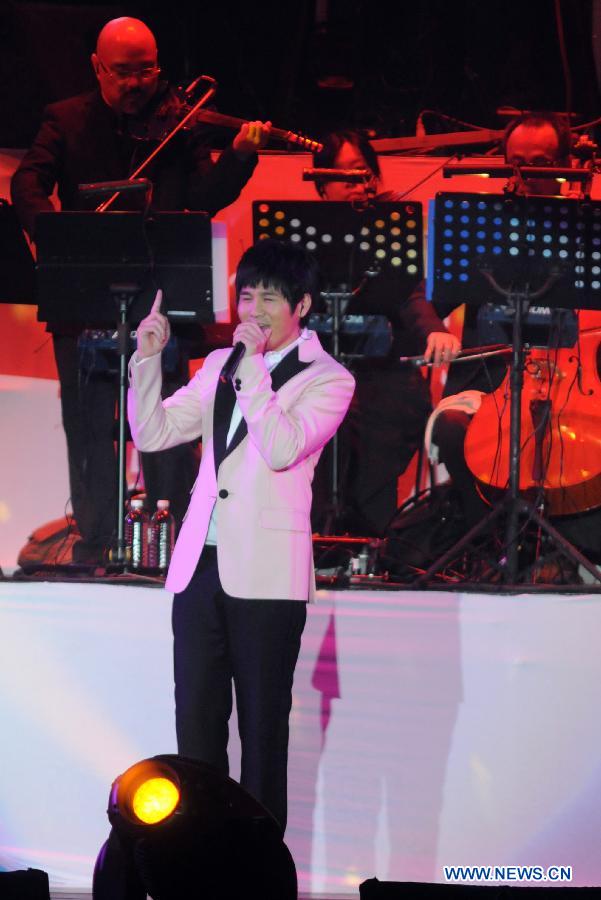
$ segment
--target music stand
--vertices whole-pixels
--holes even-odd
[[[303,246],[315,256],[319,264],[323,290],[321,296],[325,311],[311,317],[310,326],[321,335],[332,338],[329,349],[333,356],[351,368],[354,361],[370,357],[387,357],[391,344],[391,330],[385,316],[374,314],[376,310],[363,310],[361,293],[370,281],[377,279],[392,285],[396,296],[408,296],[423,276],[422,206],[414,201],[380,201],[376,199],[368,204],[354,204],[347,202],[257,200],[253,202],[253,237],[255,241],[267,238],[283,240]],[[339,437],[337,432],[332,439],[332,461],[329,511],[323,529],[333,534],[342,516],[343,503],[339,482]]]
[[[560,552],[571,561],[582,566],[600,583],[601,575],[595,566],[554,528],[534,505],[520,496],[520,455],[521,401],[524,361],[523,329],[526,312],[532,302],[548,308],[550,320],[554,309],[601,308],[601,203],[586,203],[560,198],[486,195],[463,193],[440,193],[436,196],[434,267],[434,299],[481,304],[502,298],[512,312],[513,325],[510,376],[510,434],[509,485],[505,498],[479,523],[428,568],[415,582],[420,586],[428,584],[447,563],[456,557],[478,537],[491,532],[500,516],[506,514],[505,548],[507,555],[497,568],[506,584],[517,584],[519,518],[537,524]],[[542,487],[544,471],[539,479]]]
[[[54,323],[77,323],[87,327],[111,327],[115,321],[114,307],[107,301],[109,284],[135,284],[137,288],[128,312],[129,324],[136,325],[146,315],[158,288],[163,289],[165,314],[174,322],[210,323],[214,322],[212,294],[211,224],[208,214],[197,212],[161,212],[148,215],[138,212],[63,212],[39,214],[36,221],[38,319]]]
[[[118,491],[116,564],[125,568],[124,524],[123,520],[126,490],[126,392],[130,325],[138,323],[149,311],[158,288],[163,290],[163,313],[174,322],[213,322],[210,219],[205,213],[154,213],[148,216],[137,212],[66,212],[40,214],[36,221],[38,318],[46,321],[91,327],[117,324],[117,350],[119,357],[118,390]]]
[[[422,227],[422,209],[420,203],[405,201],[376,201],[362,205],[336,201],[294,201],[258,200],[253,202],[253,237],[255,241],[268,237],[302,245],[314,255],[319,262],[324,290],[354,292],[364,279],[381,275],[393,275],[397,286],[410,289],[423,278]]]

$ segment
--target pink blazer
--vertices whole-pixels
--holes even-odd
[[[236,373],[237,392],[219,382],[219,373],[230,350],[213,351],[189,383],[162,402],[160,355],[130,364],[129,418],[134,444],[142,451],[159,451],[202,436],[203,453],[199,472],[171,561],[166,587],[175,592],[183,591],[193,575],[205,541],[212,509],[217,503],[218,565],[223,590],[231,596],[248,598],[312,600],[315,592],[310,519],[312,477],[322,449],[341,423],[353,396],[354,380],[350,373],[323,350],[316,335],[309,331],[309,337],[288,353],[270,374],[261,356],[244,357]],[[244,417],[226,451],[225,443],[236,398]]]

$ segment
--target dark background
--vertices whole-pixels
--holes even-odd
[[[118,15],[138,15],[154,30],[158,40],[160,64],[172,82],[187,83],[200,72],[213,75],[219,81],[218,109],[243,118],[270,118],[276,126],[303,131],[315,138],[335,125],[361,126],[378,136],[396,136],[414,133],[418,113],[426,108],[483,126],[501,127],[496,108],[506,104],[533,109],[566,110],[566,90],[572,94],[571,108],[585,121],[601,114],[595,60],[594,22],[599,0],[370,0],[265,0],[243,3],[232,0],[186,4],[171,0],[127,4],[24,2],[0,0],[0,147],[27,147],[36,131],[44,104],[85,90],[95,83],[89,61],[98,31],[108,19]],[[428,132],[454,130],[458,127],[428,113],[424,120]],[[563,29],[569,75],[566,80],[559,37]]]

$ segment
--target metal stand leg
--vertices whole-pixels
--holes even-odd
[[[337,533],[343,507],[340,486],[339,435],[337,431],[332,438],[332,458],[330,488],[330,502],[324,522],[324,531],[326,535],[333,535]],[[336,360],[340,361],[340,333],[342,322],[342,315],[341,306],[343,302],[348,302],[352,295],[345,291],[325,292],[321,295],[325,301],[331,303],[332,317],[332,355]]]
[[[126,572],[125,538],[124,533],[124,517],[127,486],[126,481],[126,456],[127,374],[129,343],[129,325],[127,319],[128,310],[131,302],[139,290],[138,285],[111,285],[110,290],[119,306],[119,319],[117,331],[117,345],[119,357],[118,406],[118,450],[117,454],[118,482],[116,520],[116,531],[117,537],[113,560],[117,567]]]

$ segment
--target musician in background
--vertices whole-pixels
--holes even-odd
[[[392,345],[386,358],[365,358],[352,364],[356,380],[356,391],[342,439],[348,445],[349,457],[341,468],[346,471],[341,493],[349,511],[339,529],[367,535],[382,535],[397,509],[397,482],[423,441],[424,428],[431,409],[428,383],[416,369],[401,368],[397,358],[404,355],[422,355],[436,365],[448,362],[455,357],[460,347],[457,338],[448,333],[433,307],[423,296],[409,297],[403,295],[394,276],[382,274],[368,281],[352,301],[352,313],[387,316],[392,328]],[[398,194],[380,191],[381,175],[377,155],[366,137],[358,131],[334,131],[324,138],[322,151],[314,155],[314,166],[319,168],[367,170],[364,182],[316,181],[316,187],[321,199],[359,205],[374,201],[395,201]],[[324,526],[318,515],[314,520],[315,528]],[[324,478],[325,458],[317,477]]]
[[[477,524],[491,509],[479,495],[473,475],[465,460],[464,447],[465,437],[472,418],[479,407],[482,394],[492,392],[498,388],[506,375],[507,365],[505,361],[493,359],[463,363],[450,367],[442,402],[435,412],[432,430],[432,442],[438,449],[438,457],[446,466],[462,507],[466,522],[466,530]],[[513,120],[507,126],[503,140],[503,151],[506,163],[517,166],[571,167],[571,133],[566,120],[552,113],[527,113]],[[586,554],[598,555],[601,549],[598,525],[591,529],[590,516],[598,516],[598,511],[583,517],[563,517],[554,521],[555,527]],[[526,195],[551,195],[560,193],[559,183],[554,179],[522,179],[517,174],[508,181],[505,192]],[[478,305],[465,304],[462,344],[464,348],[483,346],[485,339],[479,330]],[[447,316],[455,306],[435,303],[441,317]],[[574,572],[557,573],[558,580],[574,578]],[[572,188],[568,187],[571,196],[575,195]]]
[[[34,242],[37,214],[55,209],[49,198],[57,185],[62,210],[94,209],[98,200],[81,198],[77,192],[79,183],[126,179],[158,144],[151,123],[164,121],[173,105],[174,91],[161,77],[155,38],[149,28],[139,19],[124,17],[109,21],[101,31],[91,60],[98,83],[95,91],[47,106],[35,141],[14,175],[11,187],[13,203],[23,226]],[[114,531],[117,489],[116,464],[114,448],[115,378],[107,373],[81,371],[78,347],[79,328],[49,323],[60,384],[63,425],[67,440],[71,502],[81,538],[73,547],[74,562],[101,563]],[[179,133],[144,173],[153,183],[151,210],[203,210],[212,215],[235,200],[257,165],[257,151],[267,140],[269,127],[256,122],[243,125],[231,144],[213,164],[202,125]],[[169,499],[177,522],[182,520],[198,466],[191,444],[158,453],[141,455],[149,506],[153,510],[159,497]],[[176,371],[165,375],[164,386],[165,397],[188,380],[187,355],[181,352]],[[144,199],[138,193],[121,195],[111,209],[140,209]]]

